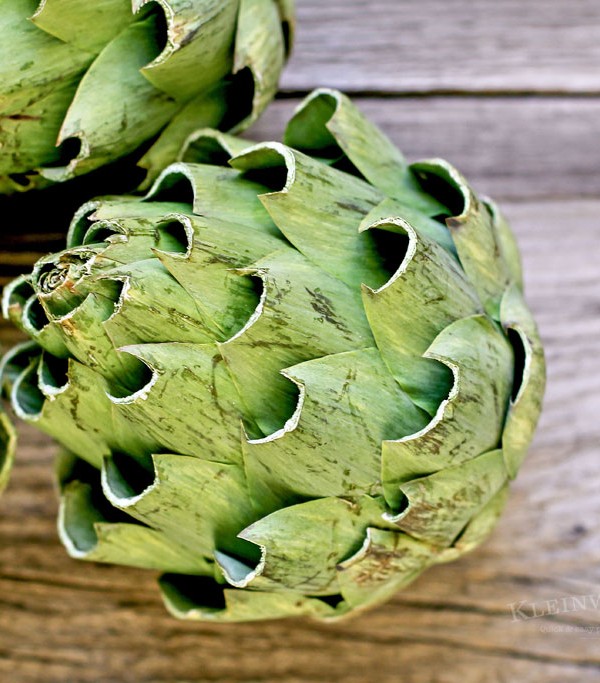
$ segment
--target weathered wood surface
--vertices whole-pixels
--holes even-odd
[[[254,132],[256,138],[276,137],[297,98],[293,93],[326,84],[361,92],[360,104],[411,157],[448,156],[484,191],[501,198],[522,246],[527,276],[527,293],[547,348],[549,383],[544,415],[531,453],[513,487],[508,509],[490,540],[468,558],[431,570],[382,609],[334,626],[297,621],[223,627],[176,622],[164,613],[151,573],[68,560],[57,539],[54,526],[56,507],[52,481],[53,443],[30,429],[22,428],[17,464],[11,484],[0,502],[0,681],[15,683],[143,682],[220,683],[373,683],[591,683],[600,680],[600,364],[600,195],[600,96],[600,8],[595,0],[463,0],[450,3],[442,0],[299,1],[299,29],[296,55],[283,83],[290,97],[276,103]],[[61,240],[57,232],[37,224],[27,236],[4,236],[0,248],[0,278],[4,281]],[[559,613],[525,620],[511,606],[530,614],[532,602],[540,612],[559,609]],[[15,341],[16,333],[3,324],[0,339],[5,344]]]
[[[353,92],[390,93],[454,91],[467,92],[600,93],[600,20],[597,0],[298,0],[299,30],[296,53],[281,85],[288,90],[307,90],[317,85],[336,86]]]

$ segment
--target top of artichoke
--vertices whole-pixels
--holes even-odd
[[[135,152],[141,166],[147,170],[149,181],[171,160],[189,133],[201,126],[242,129],[254,120],[274,96],[293,27],[293,0],[70,0],[15,0],[3,3],[0,53],[0,193],[22,191],[85,173]]]
[[[1,373],[17,414],[56,437],[72,454],[61,459],[61,536],[72,556],[160,569],[164,599],[174,614],[191,618],[237,620],[304,614],[331,619],[382,601],[433,563],[449,560],[477,545],[493,527],[534,432],[544,387],[544,359],[535,325],[523,300],[520,258],[510,230],[496,206],[479,198],[452,165],[437,159],[409,165],[389,140],[340,93],[321,89],[304,100],[287,127],[284,143],[253,144],[210,130],[190,136],[178,162],[164,170],[145,199],[113,197],[89,202],[74,216],[66,250],[39,260],[31,274],[15,281],[4,293],[4,312],[33,338],[6,356]]]

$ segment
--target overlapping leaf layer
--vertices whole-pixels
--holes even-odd
[[[290,38],[293,21],[293,0],[1,0],[3,39],[0,43],[0,193],[25,190],[85,173],[145,147],[141,163],[151,179],[174,159],[185,138],[200,126],[241,129],[253,121],[274,96]]]
[[[189,138],[179,162],[165,169],[146,198],[106,198],[83,205],[70,227],[68,250],[44,259],[6,291],[3,311],[32,337],[4,359],[3,380],[17,414],[58,439],[70,451],[59,464],[62,498],[59,526],[66,547],[74,557],[159,569],[164,600],[175,615],[192,619],[241,620],[303,615],[330,620],[383,601],[434,563],[449,561],[478,544],[493,527],[530,441],[540,408],[544,382],[543,354],[533,321],[523,299],[519,255],[509,228],[494,204],[479,199],[455,169],[440,159],[408,165],[392,144],[340,93],[322,89],[309,96],[289,122],[284,143],[252,144],[215,132],[203,131]]]

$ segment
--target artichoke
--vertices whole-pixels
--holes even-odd
[[[242,128],[252,122],[274,96],[290,38],[293,21],[293,0],[101,0],[2,0],[3,40],[0,45],[0,194],[24,190],[83,174],[145,147],[140,163],[151,176],[171,160],[188,134],[199,127]]]
[[[298,106],[281,143],[253,144],[212,130],[191,135],[178,162],[166,168],[145,198],[112,197],[86,203],[73,218],[65,251],[42,259],[4,292],[4,313],[32,337],[5,357],[1,374],[17,415],[55,437],[66,449],[57,466],[62,493],[59,534],[72,557],[161,570],[161,591],[171,613],[183,618],[234,621],[301,615],[330,620],[384,601],[431,565],[456,558],[482,541],[496,522],[531,439],[540,408],[544,384],[544,358],[536,328],[523,297],[519,253],[509,228],[495,204],[477,197],[458,171],[440,159],[407,164],[398,149],[341,94],[319,89]]]

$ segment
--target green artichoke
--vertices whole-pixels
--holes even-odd
[[[253,121],[274,96],[293,25],[293,0],[12,0],[1,0],[3,39],[0,44],[0,193],[20,191],[80,175],[145,147],[140,165],[149,171],[149,177],[169,163],[187,135],[201,126],[241,129]]]
[[[302,615],[328,620],[382,602],[433,564],[453,559],[480,543],[496,522],[534,432],[544,388],[544,356],[532,317],[524,302],[518,251],[508,225],[492,202],[479,199],[452,165],[438,159],[408,165],[389,140],[340,93],[320,89],[305,99],[287,126],[284,143],[253,144],[209,130],[190,137],[179,162],[165,169],[146,198],[106,198],[84,204],[71,223],[66,251],[39,260],[31,274],[17,280],[5,291],[4,312],[32,337],[4,359],[2,375],[17,415],[55,437],[67,450],[58,463],[62,494],[59,524],[60,537],[73,557],[161,570],[161,591],[172,614],[189,619],[244,620]]]

